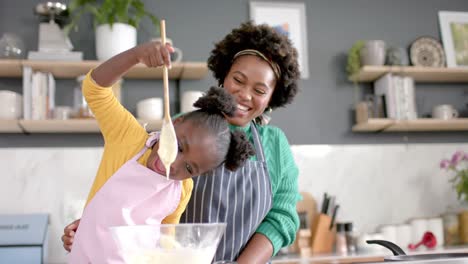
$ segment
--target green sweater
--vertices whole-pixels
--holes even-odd
[[[271,242],[273,246],[273,255],[276,255],[279,249],[292,243],[295,239],[296,233],[299,227],[299,220],[296,209],[296,204],[300,199],[300,195],[298,189],[298,169],[296,165],[287,139],[284,133],[278,128],[273,126],[268,125],[266,126],[258,126],[258,130],[262,143],[263,149],[266,159],[271,181],[273,200],[273,206],[255,232],[265,235]],[[253,143],[251,130],[250,126],[243,128],[231,126],[231,129],[243,129]],[[256,157],[251,158],[256,160]]]

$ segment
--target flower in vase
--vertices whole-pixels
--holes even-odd
[[[463,151],[457,151],[452,155],[451,159],[443,159],[440,163],[440,168],[444,169],[447,171],[452,171],[454,174],[453,178],[449,179],[457,193],[458,200],[464,200],[468,202],[468,154]]]

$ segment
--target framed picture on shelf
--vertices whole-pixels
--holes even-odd
[[[441,34],[447,61],[447,67],[468,67],[468,12],[459,12],[443,11],[439,11],[439,21]]]
[[[301,78],[306,80],[309,76],[308,53],[306,22],[305,3],[273,2],[250,2],[250,18],[257,24],[262,24],[266,23],[274,28],[279,32],[289,37],[298,52],[299,67],[301,72]]]

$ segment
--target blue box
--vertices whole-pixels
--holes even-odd
[[[47,257],[48,225],[48,214],[32,214],[10,215],[0,214],[0,263],[3,264],[11,263],[18,264],[39,264],[44,263]]]

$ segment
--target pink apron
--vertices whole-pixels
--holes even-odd
[[[138,163],[138,159],[159,139],[159,133],[153,133],[148,140],[144,148],[134,157],[123,165],[100,189],[85,208],[76,234],[71,252],[68,256],[68,263],[84,264],[89,263],[97,264],[110,263],[125,263],[118,251],[118,248],[112,237],[109,227],[115,226],[128,225],[160,224],[163,219],[175,211],[180,200],[181,192],[181,181],[168,180],[163,176]]]

